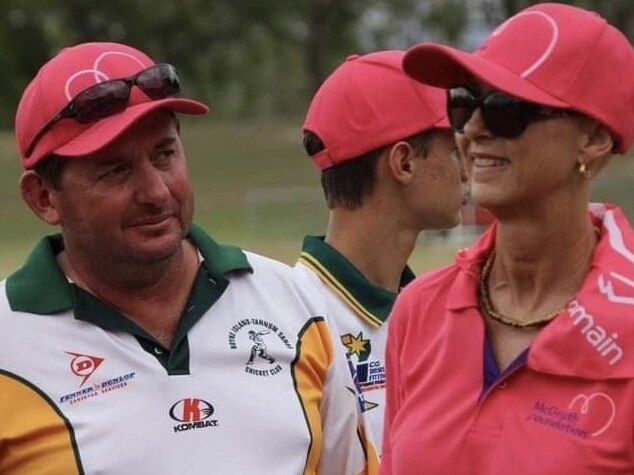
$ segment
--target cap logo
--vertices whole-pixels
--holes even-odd
[[[100,54],[95,60],[91,69],[84,69],[77,72],[70,76],[66,82],[64,90],[67,100],[70,101],[74,98],[70,89],[75,79],[86,74],[92,74],[94,78],[95,84],[110,80],[110,77],[104,72],[99,70],[100,62],[106,57],[110,55],[117,55],[129,58],[138,64],[141,68],[145,68],[146,66],[140,59],[131,54],[118,51],[107,51]]]
[[[526,78],[542,65],[550,56],[559,39],[559,27],[555,20],[549,15],[541,11],[530,11],[526,12],[521,12],[510,18],[493,31],[491,35],[492,37],[500,35],[506,28],[511,23],[523,16],[531,15],[535,15],[545,20],[550,28],[551,32],[551,39],[545,50],[540,57],[520,74],[521,78]]]

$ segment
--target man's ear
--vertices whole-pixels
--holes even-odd
[[[39,218],[50,225],[60,225],[60,216],[57,207],[57,192],[52,186],[44,181],[41,176],[32,170],[27,170],[22,174],[19,184],[22,198]]]
[[[387,151],[388,154],[387,159],[388,167],[393,178],[400,183],[408,183],[413,179],[415,168],[417,164],[415,160],[417,153],[409,143],[404,141],[399,141],[390,147]]]

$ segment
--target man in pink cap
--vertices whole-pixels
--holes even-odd
[[[320,290],[331,308],[350,370],[355,380],[370,436],[379,451],[382,436],[386,377],[384,356],[387,319],[397,293],[415,276],[407,264],[421,229],[448,229],[459,223],[459,209],[465,196],[464,177],[455,153],[455,142],[446,117],[444,91],[423,85],[405,75],[401,67],[404,51],[393,50],[349,57],[323,83],[312,100],[303,125],[305,150],[321,172],[321,181],[329,211],[329,221],[325,236],[306,236],[296,268],[306,284]]]
[[[336,364],[331,330],[311,293],[296,286],[289,267],[231,246],[220,245],[192,222],[193,197],[176,114],[203,115],[208,108],[199,102],[179,97],[180,85],[175,67],[156,63],[137,49],[117,43],[87,43],[65,49],[43,66],[25,90],[16,114],[16,135],[24,171],[19,183],[23,198],[38,218],[62,231],[41,240],[22,267],[0,283],[0,472],[4,475],[38,474],[163,474],[250,473],[287,474],[310,473],[351,475],[365,472],[365,457],[359,437],[356,401],[346,388],[350,375]],[[254,354],[252,334],[259,335],[258,344],[266,350]]]
[[[626,154],[634,137],[634,50],[625,36],[594,12],[563,4],[544,3],[524,9],[497,27],[479,49],[471,54],[441,45],[423,44],[408,50],[403,63],[406,73],[426,84],[447,88],[448,115],[470,179],[473,201],[496,216],[494,224],[473,246],[458,253],[454,264],[413,281],[397,299],[390,322],[387,356],[388,386],[382,474],[476,475],[533,474],[605,475],[634,473],[634,233],[623,212],[616,205],[589,203],[592,180],[616,153]]]

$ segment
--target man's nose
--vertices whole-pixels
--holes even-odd
[[[142,203],[154,203],[159,204],[165,201],[170,195],[168,186],[165,181],[164,173],[157,169],[149,161],[140,165],[137,170],[136,177],[136,196],[138,201]]]

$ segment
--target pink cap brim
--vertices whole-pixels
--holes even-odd
[[[46,155],[54,154],[66,157],[79,157],[92,154],[111,144],[127,130],[144,117],[158,109],[164,109],[187,115],[203,115],[209,112],[209,108],[201,102],[177,97],[168,97],[168,98],[132,105],[122,112],[98,121],[81,131],[78,135],[62,145],[46,150]],[[42,159],[42,152],[38,152],[37,147],[35,153],[30,157],[23,160],[23,166],[27,169]],[[41,141],[46,143],[46,137]],[[78,123],[71,126],[78,127]]]
[[[312,156],[313,162],[317,167],[318,169],[322,171],[356,157],[352,157],[345,159],[333,159],[330,154],[330,151],[326,148],[317,153]],[[447,116],[444,115],[430,127],[423,129],[424,131],[439,130],[451,130],[451,126]],[[391,137],[387,138],[386,143],[394,142],[399,140],[399,138],[404,139],[407,134],[395,129]],[[305,124],[302,128],[303,133],[310,131],[310,127]],[[382,144],[376,146],[379,147],[386,144]]]
[[[165,98],[165,99],[150,101],[128,107],[125,111],[107,118],[98,121],[92,125],[76,137],[65,144],[51,152],[61,156],[76,157],[95,153],[113,142],[138,121],[155,110],[164,109],[187,115],[203,115],[210,111],[208,107],[202,103],[190,99],[180,98]]]
[[[434,125],[433,129],[451,129],[451,126],[448,117],[444,116]]]
[[[403,60],[403,69],[411,77],[425,84],[445,89],[457,86],[468,85],[476,79],[510,95],[532,102],[548,106],[564,108],[570,107],[569,104],[545,92],[517,74],[480,55],[464,52],[447,46],[435,44],[420,44],[409,49]]]

